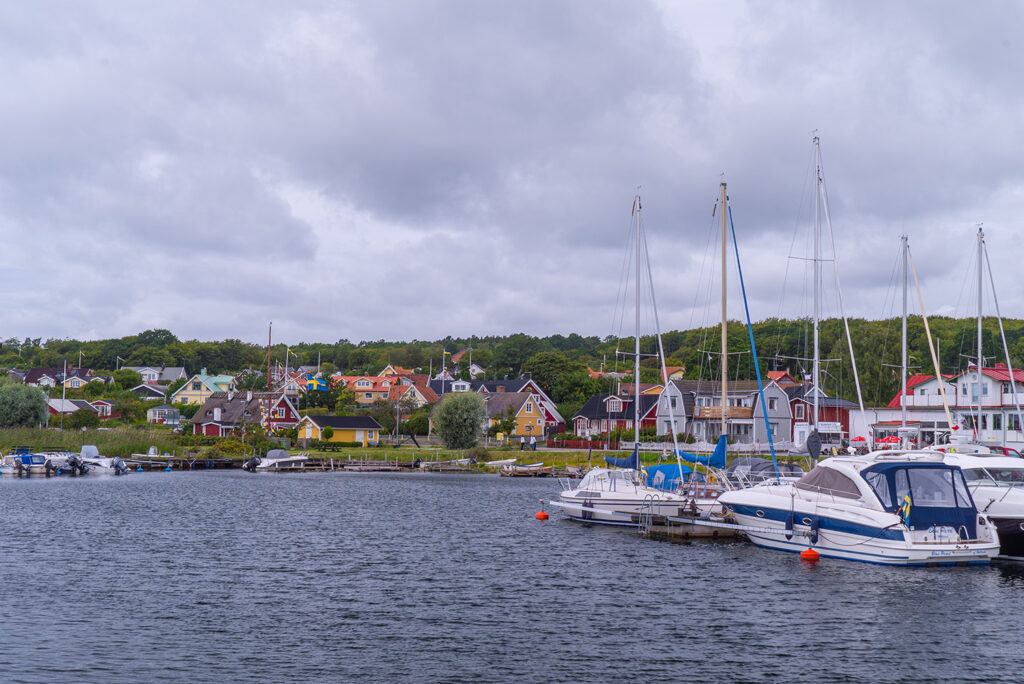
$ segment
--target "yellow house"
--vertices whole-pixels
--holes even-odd
[[[203,405],[211,397],[214,392],[228,392],[234,390],[234,377],[227,375],[207,375],[205,367],[201,372],[188,379],[185,384],[171,395],[169,404],[194,404]]]
[[[545,415],[543,409],[533,395],[528,392],[514,393],[499,392],[492,394],[486,395],[487,419],[487,425],[492,426],[505,418],[510,411],[515,416],[515,426],[512,432],[513,436],[529,436],[543,437],[544,433]]]
[[[324,441],[346,443],[360,443],[364,446],[374,446],[378,445],[383,428],[376,420],[368,416],[310,416],[306,415],[299,423],[297,427],[297,438]],[[334,431],[329,440],[324,440],[322,436],[323,430],[329,427]]]

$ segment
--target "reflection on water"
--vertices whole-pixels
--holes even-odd
[[[251,474],[229,471],[32,480],[0,479],[6,533],[0,539],[0,614],[4,628],[0,677],[20,681],[333,681],[368,678],[389,681],[864,681],[956,680],[1019,681],[1022,661],[1015,644],[1022,622],[1024,568],[902,569],[826,560],[811,568],[790,555],[732,542],[677,544],[645,540],[628,531],[577,525],[554,513],[547,523],[534,520],[539,498],[555,493],[552,480],[417,474]]]

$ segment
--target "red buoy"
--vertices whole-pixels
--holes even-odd
[[[820,555],[817,551],[812,548],[809,548],[801,551],[800,556],[801,560],[806,561],[810,563],[816,563],[820,559]]]
[[[538,512],[535,516],[537,520],[546,520],[550,517],[549,516],[544,510]]]

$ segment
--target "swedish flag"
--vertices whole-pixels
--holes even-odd
[[[901,518],[905,524],[909,524],[909,519],[911,507],[911,500],[909,492],[905,497],[903,502],[899,509],[899,513]]]
[[[328,384],[324,378],[307,375],[305,381],[307,390],[312,391],[328,391]]]

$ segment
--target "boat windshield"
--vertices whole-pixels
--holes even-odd
[[[968,485],[1001,486],[1017,486],[1024,485],[1024,467],[1018,468],[980,468],[964,469],[963,473]]]
[[[963,478],[959,471],[951,469],[928,469],[912,469],[908,471],[913,503],[916,506],[935,508],[947,508],[966,507],[970,501]]]
[[[617,470],[595,469],[587,473],[580,483],[579,488],[591,491],[605,491],[612,492],[635,488],[636,484],[636,472],[631,470]]]

